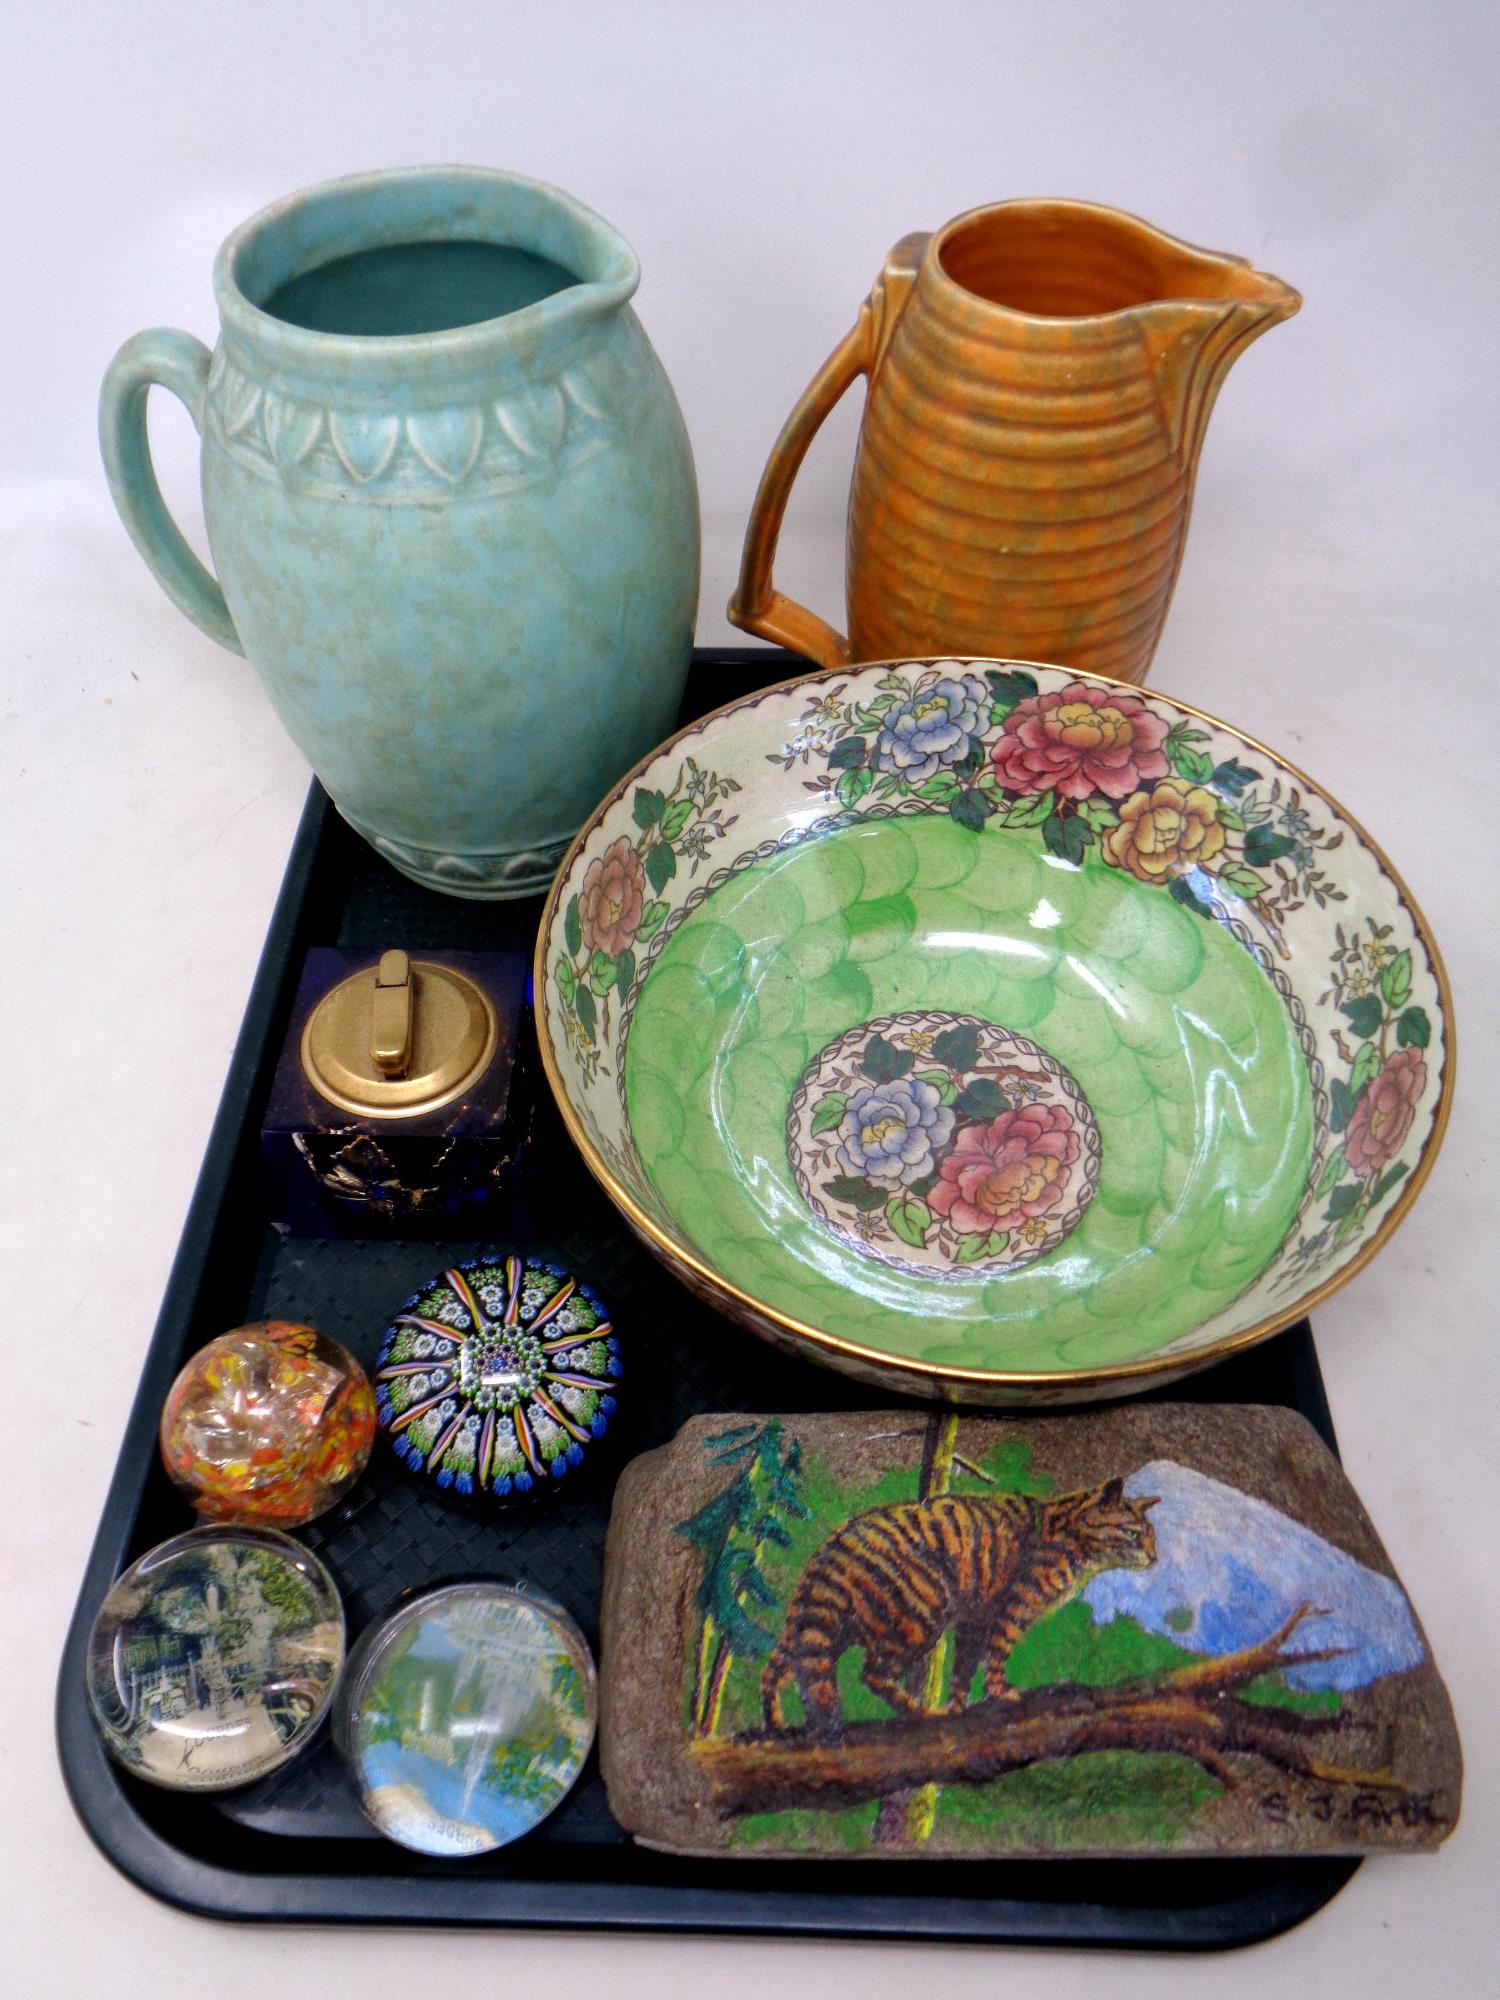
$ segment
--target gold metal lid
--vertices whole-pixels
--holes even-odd
[[[450,967],[411,958],[400,949],[385,951],[377,965],[352,975],[325,995],[310,1014],[301,1041],[301,1061],[309,1083],[340,1109],[384,1119],[420,1116],[451,1102],[478,1080],[493,1059],[498,1039],[497,1016],[486,994],[470,977]]]

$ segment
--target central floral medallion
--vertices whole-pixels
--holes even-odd
[[[1099,1173],[1100,1138],[1093,1114],[1073,1075],[1055,1058],[1025,1037],[977,1017],[914,1010],[862,1023],[827,1045],[806,1069],[789,1103],[786,1130],[788,1159],[799,1190],[811,1210],[838,1235],[886,1264],[923,1274],[1008,1271],[1033,1262],[1053,1250],[1077,1225],[1093,1197]]]

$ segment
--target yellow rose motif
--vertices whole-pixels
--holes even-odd
[[[1169,777],[1158,781],[1150,792],[1138,791],[1120,805],[1120,823],[1102,836],[1105,859],[1145,882],[1158,883],[1194,867],[1209,865],[1225,847],[1225,832],[1218,822],[1218,799],[1206,790]]]

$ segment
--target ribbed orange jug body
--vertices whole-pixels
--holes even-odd
[[[897,247],[852,333],[804,398],[773,454],[747,540],[745,571],[731,617],[829,664],[949,652],[1039,659],[1141,682],[1149,669],[1182,557],[1200,443],[1219,383],[1240,351],[1264,329],[1297,309],[1298,295],[1237,259],[1197,251],[1119,212],[1071,202],[1016,202],[981,210]],[[768,510],[780,526],[773,485],[779,461],[786,483],[845,377],[863,370],[870,382],[851,489],[847,555],[848,640],[770,590],[770,553],[752,547]]]

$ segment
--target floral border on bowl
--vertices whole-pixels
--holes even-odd
[[[1318,804],[1286,772],[1241,761],[1243,741],[1123,684],[1013,663],[948,661],[889,665],[866,694],[867,669],[763,691],[684,731],[608,801],[584,835],[584,878],[558,908],[547,945],[562,1033],[586,1092],[612,1083],[621,1121],[618,1141],[596,1123],[591,1141],[649,1210],[657,1207],[629,1142],[624,1107],[624,1047],[634,1000],[654,958],[684,919],[731,876],[782,849],[874,818],[945,813],[980,839],[991,827],[1032,833],[1053,860],[1076,867],[1091,857],[1160,889],[1201,920],[1220,923],[1254,957],[1279,992],[1303,1047],[1313,1088],[1315,1135],[1309,1178],[1289,1242],[1249,1289],[1305,1289],[1407,1178],[1422,1149],[1407,1147],[1433,1077],[1427,1053],[1442,993],[1407,909],[1412,944],[1394,941],[1395,925],[1336,920],[1329,943],[1329,983],[1316,1004],[1333,1012],[1315,1026],[1280,966],[1291,957],[1285,929],[1300,913],[1333,911],[1348,895],[1325,861],[1345,843],[1345,830],[1320,823]],[[810,816],[701,877],[703,865],[740,818],[727,804],[743,785],[683,754],[681,746],[714,724],[802,695],[802,711],[761,756],[787,773],[802,766]]]

